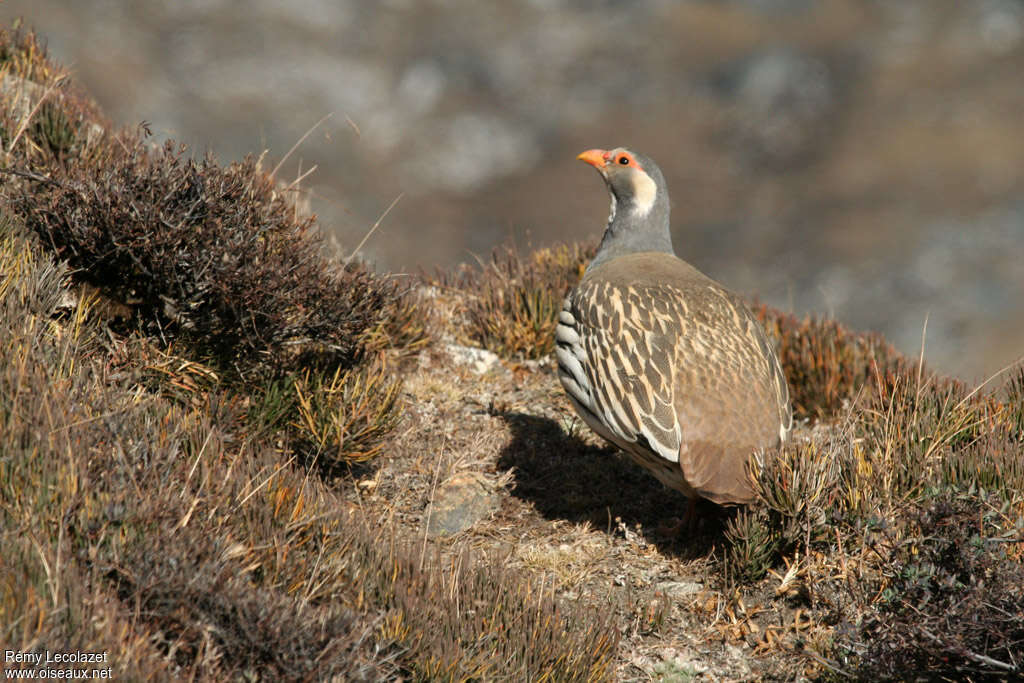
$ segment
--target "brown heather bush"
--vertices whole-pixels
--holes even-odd
[[[140,141],[122,141],[125,147],[111,147],[112,157],[94,166],[72,166],[50,173],[54,181],[27,189],[12,202],[27,224],[87,279],[115,300],[134,302],[139,328],[153,339],[175,344],[180,353],[214,367],[222,380],[251,394],[273,379],[292,378],[298,392],[302,376],[340,377],[343,381],[364,376],[354,370],[366,361],[379,368],[378,357],[393,309],[409,309],[395,281],[379,279],[360,265],[334,269],[324,261],[310,221],[295,223],[292,211],[253,159],[223,168],[208,158],[198,165],[167,144],[161,151],[148,151]],[[328,419],[335,422],[307,438],[297,437],[328,451],[320,462],[329,465],[376,454],[397,415],[397,384],[394,379],[357,382],[334,394],[342,397]],[[288,424],[311,425],[306,416],[296,415]],[[352,420],[366,422],[357,435],[351,431]],[[367,348],[372,333],[375,349]],[[330,433],[333,447],[323,441]]]
[[[106,307],[118,310],[110,324],[122,335],[140,332],[152,342],[144,352],[154,360],[146,369],[152,383],[162,384],[164,393],[189,402],[215,385],[252,397],[257,405],[274,407],[277,397],[260,395],[268,386],[284,390],[287,397],[275,405],[294,411],[269,425],[286,431],[296,449],[313,443],[323,454],[317,461],[331,467],[377,454],[400,409],[394,372],[381,379],[382,352],[413,353],[426,343],[423,306],[398,279],[377,277],[361,264],[336,265],[325,257],[324,245],[312,218],[299,219],[293,195],[280,191],[255,157],[222,167],[209,156],[199,161],[189,157],[187,149],[169,142],[158,148],[146,142],[147,130],[111,132],[90,99],[74,90],[62,69],[48,61],[31,33],[4,31],[0,33],[0,69],[4,70],[0,99],[8,180],[4,187],[9,207],[58,258],[68,261],[78,282],[95,288]],[[317,435],[304,432],[310,417],[298,414],[296,396],[305,383],[321,384],[339,376],[353,385],[335,388],[337,397]],[[258,411],[250,411],[259,428],[269,424]]]
[[[943,494],[914,509],[912,534],[884,552],[882,579],[866,589],[881,592],[878,601],[859,624],[858,635],[845,644],[856,667],[856,675],[863,680],[904,680],[908,675],[931,680],[1007,680],[1021,676],[1024,647],[1024,567],[1018,550],[1015,558],[1006,551],[1024,538],[1024,519],[1018,518],[1007,528],[1005,516],[1009,509],[998,497]]]
[[[443,275],[440,279],[442,285],[455,287],[467,293],[470,298],[467,307],[466,341],[491,350],[503,357],[513,359],[539,359],[551,354],[554,348],[554,332],[565,295],[579,280],[595,251],[594,246],[562,245],[536,250],[523,257],[513,245],[507,244],[494,250],[489,261],[478,268],[465,267],[454,275]]]
[[[362,359],[364,334],[380,325],[402,295],[394,281],[378,279],[361,266],[331,269],[325,261],[311,219],[296,223],[291,205],[253,158],[221,168],[210,156],[199,162],[184,157],[185,149],[168,143],[156,151],[130,135],[122,135],[117,143],[110,142],[107,155],[85,164],[56,165],[47,169],[48,182],[25,183],[11,204],[27,225],[90,282],[115,299],[132,302],[147,334],[167,340],[180,339],[220,366],[246,377],[290,370],[316,362],[346,369]]]
[[[0,489],[0,637],[8,648],[107,651],[115,678],[135,680],[389,680],[400,676],[435,679],[597,680],[606,677],[618,635],[594,613],[556,602],[542,589],[506,571],[498,560],[467,557],[448,563],[349,513],[332,489],[246,431],[245,405],[239,397],[209,389],[205,401],[173,401],[145,388],[146,373],[129,371],[132,359],[118,359],[87,301],[69,303],[68,274],[16,227],[4,222],[0,231]]]
[[[820,575],[812,587],[823,620],[838,625],[830,652],[833,670],[863,680],[903,680],[921,675],[930,679],[1003,679],[1024,672],[1019,655],[1024,637],[1024,592],[1024,453],[1019,438],[1017,389],[1011,383],[1002,402],[982,388],[970,391],[958,381],[931,375],[909,365],[871,383],[860,407],[851,408],[842,422],[806,441],[788,445],[755,474],[760,506],[741,513],[727,523],[726,569],[741,581],[757,581],[783,558],[821,558],[808,566]]]
[[[839,415],[847,402],[855,400],[860,392],[880,379],[886,382],[895,374],[909,374],[915,363],[898,352],[878,333],[854,333],[833,320],[808,317],[802,319],[762,304],[755,312],[777,344],[780,360],[788,380],[795,417],[831,418]]]

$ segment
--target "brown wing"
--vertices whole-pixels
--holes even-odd
[[[754,497],[745,470],[747,460],[759,450],[777,446],[791,424],[787,387],[774,351],[761,326],[742,302],[716,286],[708,286],[702,295],[690,294],[691,314],[684,323],[687,329],[677,343],[674,367],[674,404],[683,435],[679,459],[685,478],[698,494],[717,503],[745,503]]]
[[[568,350],[559,353],[561,371],[576,376],[577,383],[570,392],[583,405],[622,448],[643,441],[662,457],[673,462],[678,459],[679,431],[672,400],[671,361],[673,345],[667,306],[661,313],[644,305],[643,291],[632,287],[620,287],[608,282],[590,281],[582,284],[569,299],[569,312],[577,338],[571,358]],[[579,369],[572,370],[573,357],[579,361]]]
[[[670,487],[720,503],[747,502],[752,496],[744,471],[746,461],[757,449],[774,446],[788,427],[788,392],[774,352],[761,327],[744,304],[684,262],[663,254],[642,254],[617,258],[588,275],[567,300],[557,335],[560,375],[578,410],[598,433],[619,445]]]

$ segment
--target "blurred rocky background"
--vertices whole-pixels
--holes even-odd
[[[324,115],[333,115],[301,144],[280,173],[293,179],[316,164],[317,172],[302,182],[324,227],[352,250],[397,196],[403,196],[360,252],[384,270],[431,269],[473,259],[511,237],[524,247],[569,240],[595,240],[606,223],[606,192],[593,171],[573,159],[583,148],[629,145],[656,158],[671,184],[676,251],[727,286],[788,310],[829,314],[856,328],[879,329],[904,350],[916,353],[927,316],[927,358],[937,368],[977,381],[1024,354],[1024,4],[1019,0],[601,0],[291,0],[177,0],[169,2],[118,0],[6,0],[0,7],[5,23],[21,16],[47,39],[50,47],[118,123],[150,122],[156,136],[178,139],[226,161],[267,149],[278,160]]]

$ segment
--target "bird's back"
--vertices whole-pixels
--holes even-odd
[[[687,263],[668,253],[648,252],[620,256],[588,270],[580,284],[566,297],[556,334],[560,378],[577,411],[595,431],[624,450],[670,487],[720,503],[744,503],[753,497],[744,469],[748,458],[760,449],[777,446],[791,425],[787,386],[775,352],[763,329],[743,302]]]

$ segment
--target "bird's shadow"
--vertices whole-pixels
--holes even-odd
[[[666,528],[687,515],[688,499],[679,492],[666,487],[611,446],[600,447],[589,444],[572,430],[568,433],[553,419],[517,412],[497,412],[497,416],[504,420],[511,430],[512,439],[500,454],[498,465],[504,469],[514,468],[514,486],[512,495],[531,504],[544,518],[565,520],[575,523],[589,522],[593,527],[614,534],[636,532],[664,553],[689,560],[709,555],[714,545],[722,543],[725,520],[733,512],[702,501],[697,508],[699,522],[696,529],[673,533]],[[587,428],[576,421],[578,429]]]

